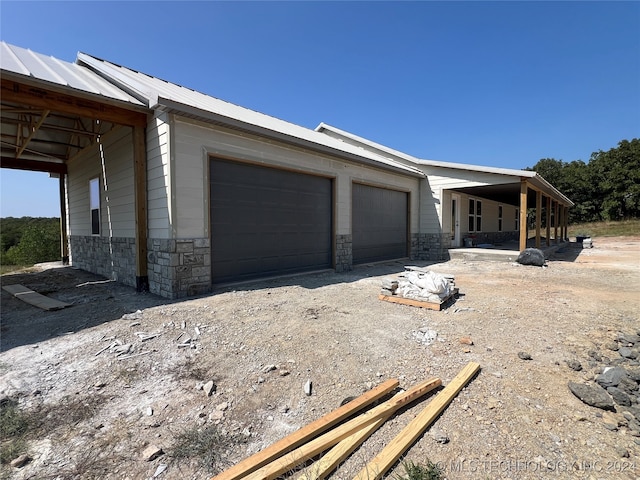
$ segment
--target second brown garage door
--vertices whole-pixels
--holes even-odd
[[[407,228],[408,194],[403,192],[354,183],[352,191],[352,235],[353,263],[358,264],[407,257]]]
[[[212,273],[214,283],[218,283],[328,268],[332,268],[332,179],[250,164],[213,158],[211,162],[211,207]]]

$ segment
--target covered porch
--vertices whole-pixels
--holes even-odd
[[[452,244],[461,246],[449,250],[450,258],[473,252],[479,256],[478,249],[487,252],[480,256],[503,256],[507,259],[514,257],[527,248],[552,249],[568,241],[568,210],[574,203],[535,172],[519,171],[519,178],[499,176],[499,182],[480,185],[466,186],[450,189],[451,197],[475,198],[477,203],[481,200],[487,200],[499,205],[510,206],[509,212],[515,213],[515,228],[497,237],[479,228],[471,229],[473,213],[479,216],[480,212],[469,211],[470,228],[465,232],[455,232],[452,228]],[[502,206],[499,206],[499,231],[503,232]],[[462,241],[453,242],[454,235],[462,236]],[[459,217],[451,221],[457,225],[461,223]],[[471,201],[469,209],[473,208]]]

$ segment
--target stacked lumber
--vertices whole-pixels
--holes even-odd
[[[405,266],[405,272],[400,274],[396,280],[387,278],[382,281],[382,286],[378,299],[385,301],[424,308],[438,311],[442,309],[443,305],[453,297],[458,294],[459,290],[455,285],[455,277],[451,275],[434,273],[423,267]],[[430,284],[432,288],[422,288],[417,285],[422,282],[422,287],[426,284]]]
[[[297,480],[312,480],[324,478],[337,468],[343,461],[398,410],[442,385],[441,379],[433,378],[422,382],[405,391],[401,391],[377,406],[367,409],[375,402],[390,394],[399,384],[397,380],[388,380],[370,391],[253,455],[213,478],[212,480],[235,480],[244,479],[259,480],[274,479],[291,472],[318,455],[323,455],[299,476]],[[424,409],[356,476],[353,480],[381,478],[410,446],[415,442],[451,402],[459,392],[480,370],[480,365],[470,361],[444,389],[440,391]]]

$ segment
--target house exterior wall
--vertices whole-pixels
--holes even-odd
[[[95,273],[131,286],[135,286],[135,208],[132,133],[131,128],[119,127],[102,137],[96,143],[68,162],[67,192],[68,214],[67,220],[70,251],[70,263],[74,266]],[[99,178],[100,204],[100,233],[95,235],[91,233],[91,219],[89,185],[90,179]]]
[[[155,116],[147,129],[149,204],[149,217],[148,262],[150,291],[166,297],[177,298],[210,291],[212,286],[211,273],[211,251],[209,219],[210,215],[209,169],[210,157],[214,156],[292,170],[332,178],[334,183],[335,270],[340,272],[350,270],[352,266],[351,208],[353,182],[409,192],[409,228],[411,233],[419,231],[420,179],[351,163],[310,151],[236,131],[169,114]]]

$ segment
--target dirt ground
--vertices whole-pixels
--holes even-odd
[[[640,333],[640,237],[594,238],[594,248],[582,250],[567,244],[550,257],[546,269],[503,262],[453,260],[429,265],[434,272],[453,274],[461,295],[441,312],[378,301],[381,281],[403,272],[405,263],[397,262],[358,267],[348,274],[318,273],[240,285],[205,296],[181,301],[167,301],[71,268],[43,268],[36,272],[3,275],[2,285],[18,283],[73,306],[48,313],[1,292],[0,397],[12,402],[31,420],[24,436],[30,461],[21,468],[1,467],[4,478],[204,479],[340,406],[341,402],[393,377],[405,388],[435,375],[446,385],[470,360],[480,363],[481,371],[407,452],[407,461],[439,463],[448,479],[640,478],[640,440],[624,424],[621,413],[607,412],[584,404],[569,391],[567,382],[591,382],[607,361],[614,362],[619,354],[606,348],[620,333]],[[389,420],[331,476],[335,479],[351,478],[431,400],[429,396]],[[164,452],[148,462],[142,454],[151,445]],[[202,386],[212,380],[215,389],[208,397]],[[572,359],[584,367],[578,372],[566,365]],[[305,395],[304,384],[312,381],[312,395]],[[460,343],[461,337],[470,337],[474,345]],[[521,352],[529,353],[531,360],[521,360]],[[598,352],[606,358],[599,362],[593,360]],[[609,428],[613,416],[618,428]]]

